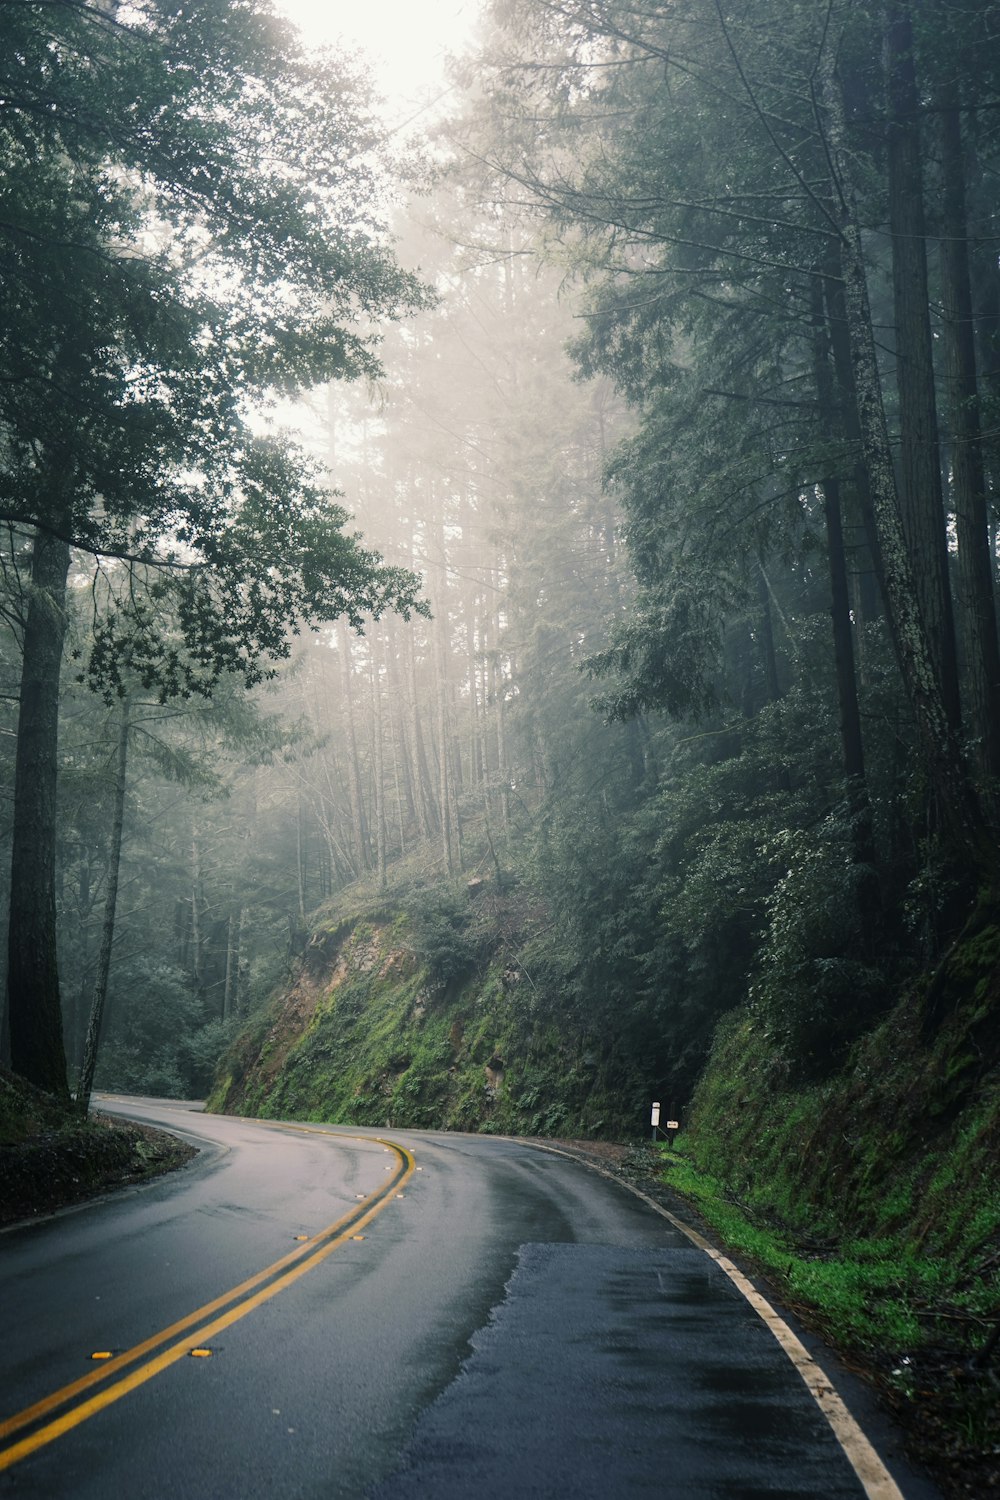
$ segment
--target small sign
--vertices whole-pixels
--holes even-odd
[[[652,1105],[651,1114],[651,1125],[656,1128],[659,1125],[660,1113],[660,1103],[655,1101]]]
[[[678,1120],[668,1120],[666,1123],[666,1130],[677,1130],[680,1128]]]

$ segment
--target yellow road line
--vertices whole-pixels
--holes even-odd
[[[406,1148],[388,1143],[399,1159],[402,1172],[398,1172],[374,1194],[364,1211],[355,1207],[295,1251],[126,1352],[0,1424],[0,1437],[16,1432],[60,1408],[96,1384],[103,1384],[180,1333],[196,1328],[196,1336],[186,1337],[116,1382],[0,1452],[1,1472],[97,1413],[185,1356],[192,1347],[201,1345],[266,1302],[325,1260],[330,1254],[376,1217],[393,1198],[395,1188],[407,1182],[416,1168],[413,1156]],[[202,1321],[238,1298],[242,1299],[211,1322]],[[346,1137],[371,1141],[372,1137]]]
[[[775,1338],[797,1371],[825,1418],[864,1490],[867,1500],[906,1500],[881,1459],[827,1376],[777,1311],[738,1268],[697,1232],[642,1191],[595,1164],[557,1148],[531,1143],[538,1149],[576,1161],[623,1187],[644,1202],[715,1262],[747,1300]]]
[[[357,1207],[352,1207],[336,1221],[308,1239],[306,1243],[195,1311],[178,1320],[136,1346],[102,1364],[101,1368],[91,1372],[4,1421],[0,1421],[0,1440],[40,1418],[96,1384],[106,1381],[118,1372],[209,1315],[255,1289],[285,1268],[309,1256],[317,1244],[326,1240],[348,1222],[354,1225],[358,1212]],[[370,1137],[346,1137],[347,1139],[370,1140]],[[382,1185],[386,1194],[390,1185]]]

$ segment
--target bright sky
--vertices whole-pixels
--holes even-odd
[[[461,53],[469,42],[480,10],[480,0],[276,0],[276,5],[299,27],[307,41],[319,45],[344,45],[367,53],[377,88],[386,97],[386,123],[402,129],[412,120],[416,129],[427,123],[435,102],[448,86],[443,74],[446,54]],[[281,401],[267,419],[296,432],[305,446],[319,453],[327,438],[317,436],[317,415],[295,398]]]
[[[444,88],[443,63],[446,52],[461,52],[470,35],[479,8],[478,0],[349,0],[278,0],[279,7],[299,26],[306,38],[320,44],[343,42],[363,49],[369,55],[377,84],[388,100],[390,123],[403,122],[409,112]]]

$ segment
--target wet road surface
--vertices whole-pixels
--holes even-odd
[[[122,1101],[102,1106],[193,1136],[202,1152],[194,1164],[156,1183],[0,1237],[0,1390],[0,1496],[210,1500],[358,1497],[440,1500],[541,1497],[605,1500],[651,1495],[681,1500],[864,1500],[864,1489],[800,1377],[755,1312],[713,1261],[637,1197],[574,1161],[509,1140],[403,1131],[378,1133],[331,1126],[292,1126],[208,1116],[163,1101]],[[934,1491],[907,1476],[872,1500],[926,1500]]]

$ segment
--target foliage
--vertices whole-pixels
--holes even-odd
[[[287,27],[263,7],[214,2],[192,15],[149,0],[108,19],[87,5],[3,8],[3,52],[7,73],[0,143],[5,169],[0,255],[4,269],[2,426],[5,456],[0,511],[19,528],[41,525],[107,563],[95,601],[98,611],[84,670],[94,687],[119,692],[124,661],[163,696],[209,691],[226,671],[257,680],[262,657],[286,656],[288,629],[303,620],[415,605],[412,580],[398,570],[383,569],[342,530],[346,517],[288,445],[257,434],[248,421],[251,399],[297,383],[374,374],[376,336],[364,321],[418,304],[421,291],[393,262],[374,214],[373,129],[359,79],[310,64]]]
[[[467,892],[459,886],[436,885],[411,895],[404,908],[408,920],[409,938],[416,958],[426,970],[430,983],[443,990],[467,979],[476,971],[479,957],[474,930],[474,915],[470,908]]]
[[[890,1004],[884,969],[865,956],[865,938],[860,913],[870,872],[859,869],[853,854],[856,846],[849,807],[846,802],[811,829],[781,830],[763,854],[785,869],[766,900],[767,923],[758,975],[750,989],[750,1005],[798,1064],[802,1078],[835,1068],[849,1045]]]
[[[559,725],[558,746],[542,758],[543,794],[520,863],[558,914],[559,946],[574,1003],[648,1060],[663,1089],[690,1089],[719,1015],[748,997],[803,1077],[822,1077],[879,1018],[916,964],[933,962],[961,922],[991,856],[955,858],[972,836],[954,809],[970,805],[966,760],[954,738],[929,749],[925,700],[915,686],[913,641],[901,648],[899,603],[884,588],[887,535],[871,509],[878,465],[870,447],[859,449],[859,399],[835,288],[847,259],[847,229],[833,206],[856,199],[862,227],[884,228],[889,203],[879,51],[884,18],[853,6],[777,11],[763,0],[737,12],[720,5],[535,4],[495,3],[464,130],[486,191],[527,199],[535,212],[542,254],[566,269],[581,318],[568,347],[581,378],[613,385],[632,417],[604,457],[604,477],[635,583],[620,582],[603,626],[584,631],[582,659],[599,684],[596,706],[610,721],[632,721],[632,741],[574,738],[568,694],[527,678],[511,724],[544,743],[549,723]],[[967,47],[979,19],[948,10],[944,54],[934,50],[916,12],[918,67],[929,92],[941,79],[945,53],[971,99],[996,90]],[[892,323],[892,257],[866,243],[868,322]],[[897,356],[876,370],[877,396],[895,424],[909,327],[895,326]],[[537,600],[565,599],[539,528]],[[846,150],[835,162],[832,147],[842,94]],[[818,78],[835,55],[836,87],[824,93]]]
[[[973,922],[929,982],[908,993],[824,1081],[806,1085],[768,1025],[754,1011],[735,1012],[723,1025],[675,1146],[663,1156],[666,1180],[718,1231],[728,1246],[767,1271],[785,1295],[841,1347],[860,1352],[875,1370],[897,1412],[930,1448],[930,1456],[954,1458],[988,1490],[997,1436],[995,1390],[989,1362],[996,1335],[1000,1186],[997,1147],[1000,1136],[1000,1081],[990,1017],[995,1015],[997,928]],[[942,1002],[948,1022],[927,1029],[926,1012]]]
[[[546,986],[550,978],[532,958],[529,928],[518,915],[515,925],[529,937],[527,945],[512,948],[504,938],[511,926],[510,898],[492,890],[465,897],[478,935],[478,968],[453,977],[446,990],[420,955],[409,917],[376,907],[370,922],[359,916],[332,929],[332,943],[323,944],[323,969],[276,996],[269,1012],[241,1035],[222,1062],[209,1107],[282,1118],[310,1118],[369,1124],[544,1134],[615,1134],[640,1119],[645,1090],[639,1075],[603,1057],[600,1038],[579,1016],[560,1014]],[[446,884],[407,896],[407,908],[457,917],[455,889]]]
[[[7,990],[13,1063],[51,1089],[64,1087],[54,908],[56,741],[67,573],[73,548],[91,559],[89,629],[77,637],[78,676],[110,703],[137,691],[166,701],[210,695],[227,676],[251,686],[271,674],[300,628],[343,615],[359,630],[365,615],[424,610],[416,577],[359,545],[317,465],[261,423],[277,394],[331,379],[373,378],[379,371],[376,321],[401,316],[425,301],[422,287],[395,263],[379,210],[378,143],[362,79],[330,58],[318,63],[266,3],[211,0],[194,13],[158,0],[111,8],[73,1],[55,6],[7,5],[0,14],[0,164],[0,519],[7,528],[0,558],[6,588],[1,606],[22,654]]]
[[[203,999],[191,990],[182,971],[139,955],[116,964],[109,992],[107,1038],[101,1052],[97,1074],[97,1088],[113,1091],[186,1098],[202,1097],[210,1083],[216,1060],[233,1030],[209,1012]]]
[[[991,1157],[998,1129],[996,1068],[981,1045],[995,979],[992,958],[973,958],[983,992],[965,989],[946,1025],[928,1040],[921,1036],[927,993],[911,992],[854,1047],[844,1064],[823,1082],[804,1085],[776,1037],[753,1011],[735,1012],[719,1030],[713,1053],[692,1102],[683,1147],[697,1166],[719,1177],[752,1208],[816,1239],[911,1237],[914,1246],[947,1257],[958,1271],[970,1272],[1000,1225],[995,1162]],[[977,939],[971,933],[943,963],[939,981],[964,987]]]

